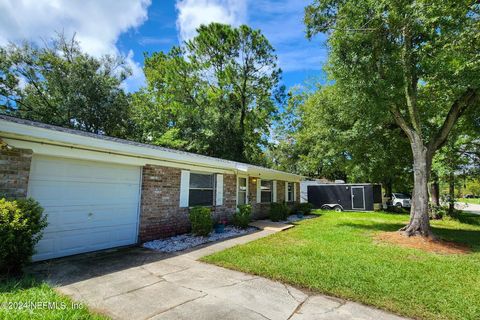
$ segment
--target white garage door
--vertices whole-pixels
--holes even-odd
[[[140,167],[135,167],[80,160],[75,160],[33,155],[28,194],[39,202],[43,206],[48,217],[48,226],[44,231],[43,237],[37,245],[37,252],[32,260],[41,260],[137,243],[137,238],[140,182]]]

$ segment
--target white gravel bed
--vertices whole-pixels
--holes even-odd
[[[254,231],[258,228],[250,227],[246,229],[242,229],[232,226],[225,226],[224,233],[217,233],[213,231],[206,237],[196,236],[192,234],[186,234],[174,236],[168,238],[150,241],[143,244],[143,247],[154,250],[164,252],[173,252],[180,251],[200,245],[205,243],[212,242],[228,238],[235,236],[246,234]]]

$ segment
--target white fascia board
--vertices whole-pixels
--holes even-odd
[[[148,159],[132,156],[127,156],[98,151],[92,151],[75,148],[71,148],[67,146],[58,146],[46,144],[42,144],[41,142],[35,142],[19,140],[8,138],[2,138],[7,144],[17,148],[26,149],[31,149],[34,154],[56,157],[87,160],[136,166],[143,166],[147,164],[183,169],[208,173],[219,173],[230,174],[235,173],[231,170],[226,170],[217,168],[207,167],[153,159]]]
[[[276,180],[292,182],[298,182],[304,179],[303,178],[303,177],[299,175],[292,174],[280,171],[269,169],[264,169],[254,166],[256,167],[250,168],[249,168],[248,172],[249,176],[257,177],[262,179],[269,180]]]
[[[21,141],[43,143],[47,145],[48,143],[69,148],[69,155],[75,147],[83,150],[81,152],[93,151],[105,152],[110,160],[114,155],[124,160],[124,157],[129,157],[146,158],[146,163],[155,164],[151,161],[158,161],[164,163],[171,163],[166,166],[186,168],[189,166],[205,168],[211,168],[211,172],[217,172],[228,171],[239,172],[266,179],[275,179],[287,181],[299,181],[304,180],[302,176],[255,166],[229,161],[188,153],[184,153],[166,150],[161,150],[135,145],[131,145],[124,143],[59,131],[12,122],[0,119],[0,137],[10,139],[13,146],[17,146]],[[17,141],[13,144],[13,139]],[[38,151],[38,146],[34,152]]]
[[[227,162],[215,159],[192,154],[185,154],[172,151],[154,149],[107,140],[58,131],[5,121],[0,119],[0,128],[1,132],[13,134],[18,138],[27,137],[33,138],[37,140],[54,143],[58,143],[70,146],[85,147],[106,152],[113,152],[128,155],[149,157],[172,161],[209,166],[226,169],[235,170],[235,166]]]

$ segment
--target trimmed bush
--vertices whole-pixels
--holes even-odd
[[[283,221],[287,219],[289,211],[287,205],[284,203],[277,203],[273,202],[275,203],[271,203],[270,207],[269,216],[272,221]]]
[[[21,274],[24,266],[30,261],[33,254],[35,253],[34,248],[42,236],[41,232],[47,225],[47,221],[46,216],[43,216],[43,209],[38,202],[31,198],[23,200],[8,201],[4,198],[0,200],[0,274],[15,275]]]
[[[189,212],[189,218],[191,223],[192,229],[192,233],[199,236],[208,236],[213,229],[213,223],[211,215],[211,211],[210,208],[204,207],[192,207]]]
[[[233,216],[233,223],[234,225],[244,229],[247,228],[249,223],[251,219],[251,212],[252,208],[251,205],[247,204],[242,204],[244,205],[238,205],[238,209],[236,213]]]
[[[297,212],[301,212],[306,215],[310,214],[313,208],[313,205],[310,203],[297,203],[295,207],[295,213]]]

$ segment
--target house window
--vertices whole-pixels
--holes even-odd
[[[214,174],[208,174],[190,173],[189,198],[189,206],[209,206],[213,205],[214,197]]]
[[[272,181],[270,180],[261,180],[261,202],[264,203],[268,203],[272,202]]]
[[[238,180],[238,205],[245,204],[247,203],[247,178],[245,178],[239,177]]]
[[[287,182],[287,197],[286,201],[289,202],[293,202],[294,200],[294,183],[290,182]]]

